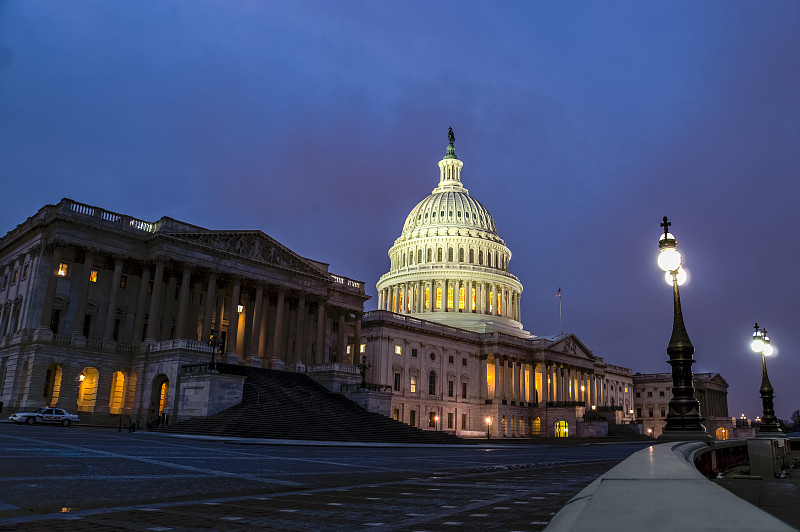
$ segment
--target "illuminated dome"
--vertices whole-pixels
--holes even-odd
[[[463,164],[455,155],[452,127],[445,157],[439,162],[440,182],[431,194],[416,205],[406,219],[400,236],[389,251],[391,262],[390,271],[378,281],[379,309],[408,314],[462,328],[483,332],[498,330],[520,336],[529,336],[522,328],[519,309],[522,285],[507,269],[512,254],[499,235],[493,217],[482,203],[471,197],[460,181]]]

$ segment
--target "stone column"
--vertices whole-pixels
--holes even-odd
[[[132,343],[137,343],[141,341],[143,335],[146,301],[150,277],[150,266],[146,264],[143,265],[141,280],[137,299],[136,314],[134,324]]]
[[[361,345],[361,330],[362,322],[360,314],[356,314],[355,327],[355,343],[353,357],[353,363],[357,364],[361,362],[361,355],[360,351]]]
[[[487,358],[485,355],[481,355],[478,357],[479,365],[479,395],[480,403],[483,404],[485,403],[485,399],[489,398],[488,395],[487,370]]]
[[[301,362],[306,363],[305,356],[306,334],[306,328],[305,324],[307,308],[306,307],[306,296],[304,292],[300,292],[298,300],[295,345],[295,351],[293,355],[294,363]]]
[[[182,271],[182,277],[179,295],[179,301],[175,337],[178,339],[184,338],[186,326],[188,305],[189,300],[190,286],[192,267],[188,265],[185,265]]]
[[[283,323],[283,317],[285,302],[285,295],[286,291],[284,287],[278,287],[276,311],[274,327],[274,331],[272,339],[272,347],[270,351],[270,354],[273,359],[277,358],[283,361],[284,357],[281,351]]]
[[[315,362],[317,364],[323,364],[325,360],[325,325],[326,321],[325,316],[325,303],[322,299],[318,301],[317,318],[317,325],[316,348],[314,356]]]
[[[343,363],[347,363],[347,355],[346,351],[347,343],[347,335],[345,317],[345,310],[340,308],[338,311],[338,325],[337,348],[337,362]]]
[[[428,295],[428,301],[429,305],[428,308],[428,312],[435,312],[435,293],[436,289],[435,285],[435,281],[430,281],[430,287]]]
[[[47,280],[46,288],[39,328],[42,331],[49,331],[52,318],[53,308],[56,292],[58,280],[58,270],[62,252],[61,244],[57,242],[53,245],[52,264]]]
[[[83,336],[83,324],[90,280],[90,275],[93,265],[93,251],[87,250],[79,281],[79,295],[73,320],[72,335],[78,337]]]
[[[510,382],[509,359],[504,358],[501,365],[503,370],[503,378],[502,382],[503,386],[502,395],[502,399],[509,401],[510,391]]]
[[[237,352],[237,342],[239,318],[238,309],[241,286],[241,279],[234,277],[228,313],[228,329],[226,337],[226,352],[228,356],[228,363],[234,363],[238,364],[239,360]]]
[[[114,255],[114,261],[115,261],[111,284],[108,306],[105,319],[105,324],[103,336],[103,341],[113,341],[113,334],[116,315],[116,307],[122,270],[125,257],[118,255]]]
[[[215,272],[208,272],[208,280],[203,317],[203,321],[201,341],[205,341],[209,339],[211,334],[213,313],[216,295],[216,284],[217,278]],[[214,331],[219,334],[220,331]]]
[[[494,381],[494,396],[495,402],[499,402],[502,398],[500,391],[501,387],[500,368],[500,359],[499,355],[495,354],[494,357],[495,364]]]
[[[151,296],[150,307],[147,330],[145,337],[145,341],[149,342],[153,342],[157,341],[156,335],[159,328],[161,304],[161,293],[164,268],[164,260],[157,260],[152,292]]]
[[[529,402],[534,403],[538,403],[538,395],[536,385],[536,371],[537,365],[535,362],[531,364],[530,369],[529,395]]]
[[[263,298],[264,288],[263,284],[258,283],[256,289],[251,330],[250,358],[254,357],[259,358],[260,347],[262,316]],[[260,363],[256,365],[260,367]]]

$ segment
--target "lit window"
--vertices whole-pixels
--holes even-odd
[[[16,283],[17,282],[18,274],[18,270],[14,270],[12,275],[12,279],[11,283],[12,285]]]
[[[416,393],[417,381],[417,377],[413,375],[411,376],[410,377],[410,393]]]
[[[409,288],[408,292],[407,303],[407,307],[408,311],[411,311],[412,309],[412,292]]]
[[[89,277],[90,282],[95,283],[97,282],[98,275],[98,271],[96,270],[91,270],[90,273],[90,279]]]
[[[462,287],[460,288],[459,289],[459,307],[457,307],[461,310],[464,310],[465,306],[465,291],[463,287]]]
[[[454,292],[452,287],[448,287],[447,290],[447,307],[452,309],[453,307],[454,309],[453,296],[454,296],[453,292]]]
[[[402,348],[400,345],[396,345],[395,348],[395,354],[397,355],[401,355],[402,353]]]
[[[29,264],[25,264],[24,268],[23,269],[22,279],[24,280],[27,278],[29,271]]]
[[[67,277],[68,273],[68,265],[64,263],[60,263],[58,268],[57,275],[61,277]]]
[[[424,308],[426,311],[429,307],[430,289],[429,287],[425,287],[424,294]]]
[[[120,283],[119,287],[122,289],[125,289],[127,284],[127,276],[123,275],[120,278]]]
[[[477,299],[476,298],[476,289],[472,287],[471,294],[471,301],[472,299],[471,306],[471,311],[475,311],[477,306],[476,303]]]
[[[398,304],[398,308],[401,312],[402,311],[403,305],[403,292],[399,292],[398,297],[399,295]]]
[[[346,349],[346,352],[348,355],[351,354],[352,350],[351,349],[352,346],[348,345]]]
[[[624,389],[625,394],[626,393],[628,392],[628,388],[626,386]]]
[[[361,344],[360,347],[360,353],[363,354],[365,353],[366,345],[367,344]]]
[[[435,308],[437,309],[441,309],[442,305],[442,291],[441,287],[437,287],[436,290],[436,297]]]

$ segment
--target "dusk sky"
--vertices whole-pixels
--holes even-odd
[[[766,327],[778,353],[767,361],[779,418],[800,408],[800,282],[798,278],[800,158],[800,5],[797,1],[587,2],[257,1],[0,1],[0,172],[4,200],[0,215],[0,235],[63,197],[152,221],[167,216],[212,229],[259,229],[304,256],[328,263],[332,272],[366,282],[369,310],[377,308],[376,281],[390,268],[387,253],[412,208],[436,187],[451,125],[465,188],[488,208],[513,255],[509,268],[523,283],[522,322],[536,336],[559,333],[558,286],[562,286],[564,327],[605,360],[641,372],[669,372],[666,349],[672,326],[672,294],[656,264],[661,217],[668,215],[691,280],[680,289],[687,329],[696,350],[694,372],[720,372],[729,384],[730,415],[760,416],[761,359],[748,348],[754,321]]]

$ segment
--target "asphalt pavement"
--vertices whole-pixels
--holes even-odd
[[[0,422],[0,530],[264,530],[331,530],[354,529],[387,530],[442,530],[450,528],[493,530],[540,530],[567,501],[591,481],[643,446],[641,442],[606,445],[503,445],[495,441],[476,446],[384,446],[348,444],[325,445],[274,441],[190,439],[149,432],[119,432],[113,429],[78,427],[26,426]]]

